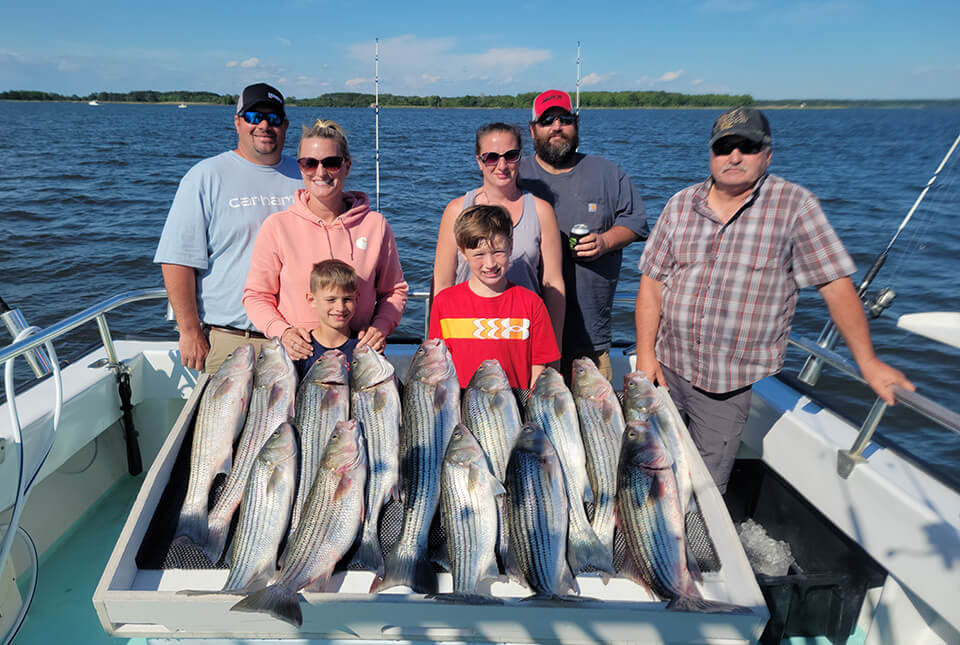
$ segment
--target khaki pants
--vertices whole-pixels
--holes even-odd
[[[214,374],[229,354],[242,345],[247,344],[253,344],[258,353],[261,346],[271,341],[270,339],[254,338],[226,332],[211,327],[208,332],[208,339],[210,346],[209,352],[205,360],[204,373]]]
[[[596,364],[600,372],[608,381],[612,380],[613,373],[609,350],[603,350],[599,351],[574,353],[569,355],[564,355],[561,360],[561,372],[567,382],[570,383],[573,359],[582,358],[589,358]]]

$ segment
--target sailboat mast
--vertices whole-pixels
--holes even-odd
[[[577,70],[576,93],[576,101],[575,112],[579,114],[580,104],[580,97],[581,75],[581,44],[578,40],[577,49]]]

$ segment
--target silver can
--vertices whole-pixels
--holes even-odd
[[[572,251],[579,242],[582,237],[590,233],[590,231],[587,225],[583,223],[578,223],[571,228],[569,236],[569,247]]]

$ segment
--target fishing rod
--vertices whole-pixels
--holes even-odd
[[[581,75],[581,44],[578,40],[577,49],[577,70],[576,93],[576,102],[575,113],[579,114],[580,104],[580,97]]]
[[[379,112],[380,108],[379,103],[379,38],[375,38],[375,43],[375,157],[376,179],[376,196],[377,212],[380,212],[380,159],[379,136]]]
[[[864,301],[867,290],[887,259],[889,252],[912,217],[929,190],[950,158],[960,142],[959,134],[938,167],[923,189],[885,248],[876,258],[865,274],[857,290],[858,297]],[[809,355],[797,379],[810,386],[815,385],[821,373],[823,364],[819,358]],[[876,318],[894,301],[895,293],[891,288],[885,288],[866,304],[871,317]],[[820,347],[832,350],[839,341],[839,332],[831,318],[825,325],[817,341]]]

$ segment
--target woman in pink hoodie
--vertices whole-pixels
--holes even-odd
[[[314,263],[327,259],[339,259],[352,266],[358,275],[357,307],[350,326],[358,335],[359,343],[382,351],[386,338],[399,323],[407,300],[408,286],[404,279],[392,230],[384,217],[371,209],[366,193],[342,190],[352,164],[344,130],[333,121],[319,120],[310,128],[304,127],[299,146],[298,159],[305,187],[297,191],[294,204],[288,209],[271,215],[265,220],[256,237],[242,302],[253,324],[268,337],[279,337],[292,360],[307,358],[312,354],[311,330],[318,325],[317,314],[307,301],[310,271]]]

